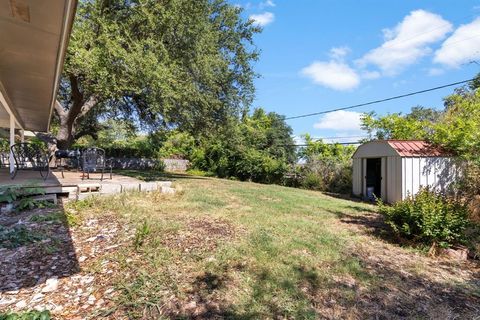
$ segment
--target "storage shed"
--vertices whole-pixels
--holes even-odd
[[[374,195],[386,202],[391,203],[402,200],[411,195],[415,195],[419,190],[421,186],[434,188],[438,190],[444,190],[459,177],[458,166],[455,165],[455,158],[441,149],[421,140],[378,140],[365,143],[359,146],[353,156],[353,194],[366,199],[372,199]]]

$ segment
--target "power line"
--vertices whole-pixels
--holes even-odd
[[[376,104],[384,102],[398,99],[419,94],[420,94],[437,90],[453,86],[470,82],[474,80],[473,78],[471,79],[465,80],[436,87],[431,88],[400,95],[382,99],[372,101],[364,103],[347,106],[313,113],[295,116],[290,117],[286,117],[285,120],[289,120],[301,118],[309,117],[317,115],[325,114],[338,111],[351,109],[369,105]]]
[[[349,145],[360,144],[363,142],[359,141],[354,141],[350,142],[331,142],[325,143],[323,144],[329,145],[333,145],[337,144],[342,145]],[[288,144],[284,146],[302,147],[305,147],[310,145],[308,144]],[[315,142],[317,142],[316,140]]]

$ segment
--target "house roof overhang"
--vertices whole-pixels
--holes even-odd
[[[45,1],[31,0],[0,0],[0,127],[9,127],[9,119],[12,114],[15,119],[15,127],[35,131],[48,131],[55,101],[67,46],[75,14],[77,0],[49,0]]]

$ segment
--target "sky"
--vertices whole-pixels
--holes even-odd
[[[480,1],[460,0],[412,0],[392,1],[370,0],[232,0],[233,4],[241,6],[246,18],[263,27],[263,32],[255,36],[255,43],[261,54],[254,67],[260,76],[256,81],[256,98],[252,107],[261,107],[288,117],[317,112],[394,96],[473,78],[480,70]],[[442,98],[453,92],[453,87],[380,104],[288,121],[296,137],[308,133],[315,137],[353,137],[335,139],[339,141],[355,141],[366,133],[360,130],[361,113],[373,111],[380,115],[396,112],[407,113],[414,105],[443,109]]]

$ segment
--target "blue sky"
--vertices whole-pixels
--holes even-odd
[[[287,0],[235,1],[231,3],[243,6],[245,15],[264,27],[263,32],[255,37],[255,42],[262,53],[255,69],[261,76],[256,81],[257,94],[254,105],[288,116],[311,113],[406,93],[472,78],[480,69],[480,1],[457,0],[402,1],[358,0],[321,1],[317,0]],[[297,136],[307,132],[316,137],[331,137],[356,136],[364,134],[359,129],[359,117],[362,112],[375,111],[380,114],[391,112],[408,112],[412,106],[420,105],[430,107],[442,108],[442,98],[452,92],[452,87],[434,92],[376,105],[326,115],[288,121]],[[479,64],[469,63],[476,59]]]

